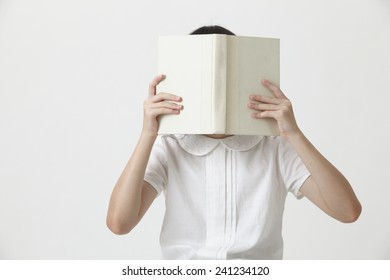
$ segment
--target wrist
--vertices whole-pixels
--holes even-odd
[[[297,131],[291,132],[287,135],[286,134],[286,139],[291,143],[296,143],[294,142],[300,141],[305,138],[304,134],[303,133],[300,129],[295,130]]]
[[[154,131],[142,130],[140,137],[142,140],[147,141],[152,140],[154,142],[156,139],[158,135],[157,132]]]

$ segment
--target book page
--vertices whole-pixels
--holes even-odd
[[[249,94],[273,95],[261,83],[261,79],[267,79],[277,85],[280,83],[279,76],[279,39],[236,36],[228,36],[227,87],[227,133],[241,135],[278,135],[279,133],[276,121],[272,119],[252,119],[251,114],[254,110],[248,108]]]
[[[213,40],[212,36],[194,35],[192,36],[163,36],[159,37],[158,69],[159,74],[166,74],[166,79],[160,83],[157,88],[157,92],[166,92],[181,96],[184,100],[180,103],[185,107],[179,115],[165,115],[160,117],[158,134],[205,134],[212,133],[212,101],[213,53],[212,48],[213,44]]]

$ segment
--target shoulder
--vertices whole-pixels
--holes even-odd
[[[170,154],[175,153],[175,150],[177,150],[177,140],[175,139],[170,135],[158,135],[155,141],[151,152],[149,161],[153,161],[156,158],[163,162],[166,162]]]
[[[168,145],[174,145],[178,143],[178,141],[177,140],[181,138],[176,138],[176,136],[174,135],[159,135],[156,139],[154,146],[157,146],[164,147]]]
[[[291,144],[282,136],[267,136],[263,138],[262,144],[268,148],[276,150],[279,152],[284,152],[293,150],[293,148]]]
[[[181,137],[180,135],[159,135],[156,140],[154,144],[152,153],[156,153],[163,154],[166,156],[170,154],[177,154],[181,149],[180,141]]]
[[[296,152],[290,143],[282,136],[265,136],[259,144],[255,147],[256,151],[254,151],[258,156],[269,161],[269,162],[273,162],[279,165],[290,165],[291,161],[295,160],[298,156]]]
[[[281,136],[264,136],[260,142],[259,143],[255,148],[259,150],[262,150],[263,152],[273,154],[273,155],[278,154],[287,148],[288,148],[288,142]]]

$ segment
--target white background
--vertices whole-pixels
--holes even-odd
[[[259,1],[212,1],[208,0],[176,1],[73,0],[63,1],[37,0],[0,0],[0,259],[160,259],[158,238],[164,210],[163,196],[159,197],[136,229],[127,236],[115,236],[106,228],[105,217],[110,194],[135,145],[142,126],[142,103],[147,94],[148,83],[157,73],[157,35],[184,35],[203,25],[220,24],[239,35],[281,38],[281,87],[293,103],[297,120],[302,130],[321,152],[342,171],[352,184],[363,206],[363,213],[355,224],[343,224],[331,219],[304,199],[298,202],[291,195],[287,201],[284,223],[285,259],[390,259],[390,184],[390,119],[389,115],[390,51],[390,0],[337,1]]]

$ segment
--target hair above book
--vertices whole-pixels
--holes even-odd
[[[209,34],[216,34],[231,35],[235,35],[234,33],[227,29],[223,27],[216,25],[213,25],[209,26],[204,26],[197,29],[190,33],[190,35],[194,35]]]

